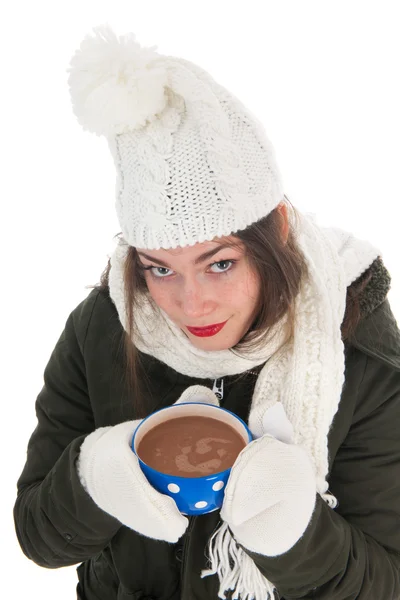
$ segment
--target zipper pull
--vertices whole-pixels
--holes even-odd
[[[214,380],[213,388],[213,392],[219,400],[220,402],[223,398],[223,393],[224,395],[223,386],[223,378],[218,378]]]

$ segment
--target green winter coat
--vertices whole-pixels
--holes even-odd
[[[18,494],[14,510],[16,532],[23,552],[38,565],[49,568],[78,564],[77,597],[82,600],[217,600],[218,581],[215,575],[201,580],[200,573],[207,566],[205,552],[208,539],[219,522],[219,512],[190,518],[189,529],[177,545],[147,538],[124,526],[97,506],[81,485],[76,470],[79,449],[86,435],[98,428],[138,418],[123,386],[122,329],[116,309],[107,292],[94,289],[70,315],[45,370],[43,388],[36,401],[37,426],[29,441],[26,463],[18,481]],[[339,506],[333,510],[318,496],[314,515],[304,535],[290,551],[275,558],[249,553],[262,573],[277,587],[281,599],[315,598],[322,600],[394,600],[400,597],[400,333],[387,300],[387,272],[381,264],[363,293],[361,304],[364,316],[357,329],[355,341],[345,344],[345,382],[338,411],[328,437],[330,463],[329,490],[338,498]],[[212,387],[213,380],[186,377],[146,354],[141,356],[149,379],[149,412],[173,403],[187,387],[198,383]],[[224,396],[222,405],[246,420],[257,375],[249,373],[242,377],[224,377]]]

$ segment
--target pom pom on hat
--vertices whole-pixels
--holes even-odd
[[[74,113],[83,129],[106,137],[116,166],[115,206],[124,240],[131,246],[151,249],[183,247],[241,230],[270,213],[283,198],[283,187],[273,148],[261,125],[240,101],[202,69],[189,61],[155,52],[155,47],[145,48],[140,46],[134,33],[116,35],[108,25],[100,25],[84,38],[70,61],[68,82]]]
[[[74,112],[79,122],[84,129],[99,135],[111,136],[140,128],[152,121],[162,112],[167,103],[165,88],[168,83],[168,74],[158,54],[154,51],[156,47],[148,48],[141,47],[137,42],[133,33],[118,37],[107,24],[93,28],[94,36],[87,35],[72,58],[70,64],[68,82]]]

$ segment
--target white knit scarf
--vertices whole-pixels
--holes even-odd
[[[331,507],[336,507],[336,500],[327,491],[328,458],[327,435],[338,406],[344,381],[344,347],[341,336],[341,325],[344,317],[347,287],[361,275],[381,253],[367,241],[356,239],[353,235],[339,229],[320,227],[312,214],[298,212],[299,222],[295,235],[308,264],[309,277],[303,282],[295,301],[296,326],[293,340],[282,347],[286,318],[276,325],[272,341],[260,352],[240,357],[229,350],[207,352],[194,347],[184,333],[159,309],[154,310],[150,302],[144,301],[141,309],[135,312],[139,335],[134,342],[140,351],[153,356],[179,372],[192,377],[214,378],[241,373],[265,362],[256,382],[249,417],[249,427],[256,438],[263,435],[262,420],[266,410],[277,403],[282,404],[294,431],[293,442],[306,448],[314,464],[318,492]],[[225,598],[224,590],[233,589],[232,600],[265,600],[273,597],[274,586],[262,575],[248,555],[237,546],[224,522],[210,541],[211,570],[203,572],[202,576],[217,573],[220,581],[219,598]],[[109,281],[111,297],[116,306],[121,323],[126,330],[125,306],[122,270],[127,246],[120,243],[112,255]]]

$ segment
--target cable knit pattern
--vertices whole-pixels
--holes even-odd
[[[328,470],[327,435],[338,406],[344,381],[344,349],[341,337],[341,324],[344,316],[347,286],[369,267],[381,252],[367,241],[357,239],[347,232],[320,227],[313,215],[301,214],[296,236],[298,243],[305,256],[309,270],[309,278],[302,282],[295,304],[296,322],[294,339],[283,347],[285,318],[276,325],[273,339],[263,350],[246,357],[237,356],[228,350],[208,352],[195,348],[179,328],[159,309],[155,308],[143,297],[143,307],[134,314],[138,324],[139,336],[133,341],[140,350],[157,358],[179,372],[195,377],[220,377],[242,372],[265,362],[256,381],[249,418],[249,427],[256,438],[263,436],[263,417],[267,409],[277,403],[281,403],[293,428],[293,443],[304,449],[312,461],[318,492],[334,508],[336,501],[328,492],[326,477]],[[110,295],[116,306],[122,324],[126,329],[122,271],[126,246],[119,244],[111,258],[110,283]],[[220,530],[220,539],[216,537],[210,553],[217,552],[222,540],[232,547],[227,528]],[[229,558],[225,557],[225,576],[221,582],[220,593],[232,578],[232,572],[229,568]],[[271,585],[267,581],[263,596],[252,595],[257,600],[264,600]],[[243,552],[238,547],[236,554],[241,561]],[[235,593],[240,594],[239,578]]]
[[[124,237],[130,245],[149,249],[170,248],[194,244],[243,229],[275,208],[283,198],[283,186],[272,146],[261,124],[242,103],[204,71],[189,61],[159,54],[152,49],[141,48],[132,33],[117,37],[108,26],[94,28],[94,37],[87,36],[71,60],[68,82],[74,111],[83,128],[106,137],[116,168],[116,211]]]
[[[169,77],[169,86],[166,90],[169,104],[159,118],[140,130],[124,133],[108,140],[118,174],[116,208],[124,237],[130,245],[155,249],[191,245],[231,233],[244,228],[276,207],[283,197],[283,188],[271,145],[261,129],[256,138],[254,131],[257,127],[240,103],[215,82],[212,90],[210,80],[200,79],[188,63],[171,57],[159,60],[158,65],[164,65]]]

